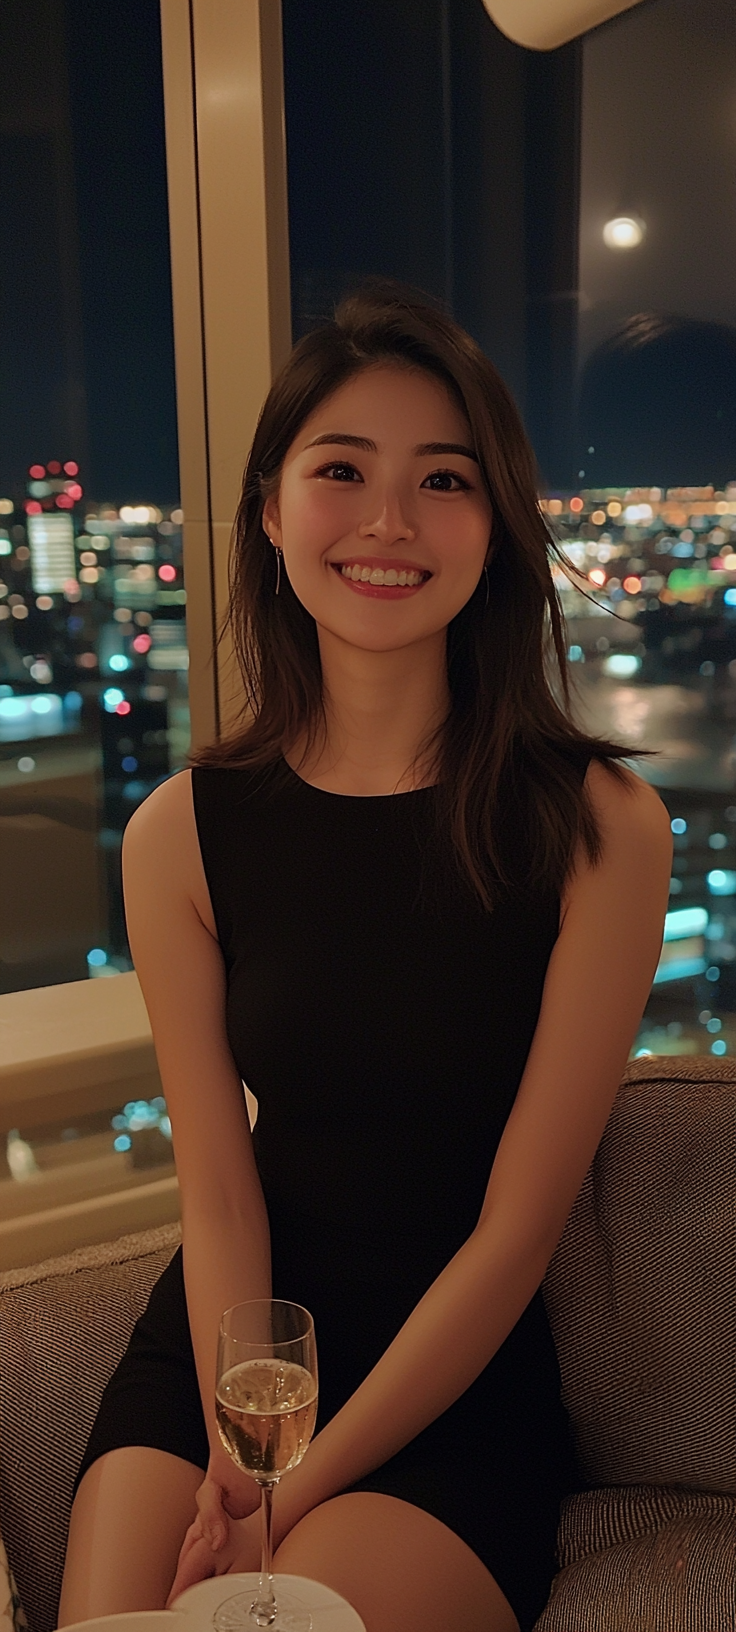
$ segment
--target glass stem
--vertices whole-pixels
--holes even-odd
[[[273,1484],[263,1484],[261,1488],[261,1572],[258,1598],[251,1608],[251,1617],[259,1627],[270,1627],[276,1618],[277,1607],[273,1590],[272,1567],[272,1514]]]

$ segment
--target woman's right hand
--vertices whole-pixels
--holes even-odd
[[[211,1456],[207,1471],[196,1497],[198,1512],[186,1535],[180,1552],[175,1580],[172,1587],[169,1602],[188,1586],[199,1580],[224,1572],[229,1566],[231,1554],[242,1545],[237,1522],[257,1512],[260,1504],[260,1492],[256,1482],[240,1471],[225,1453],[216,1451]]]
[[[200,1532],[216,1552],[225,1544],[229,1530],[228,1519],[235,1520],[245,1518],[258,1509],[260,1504],[260,1490],[254,1479],[239,1470],[226,1452],[218,1449],[211,1454],[205,1478],[197,1493],[198,1523],[201,1528]]]

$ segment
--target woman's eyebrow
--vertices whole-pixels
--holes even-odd
[[[307,445],[307,449],[327,444],[347,445],[369,452],[377,452],[377,446],[371,439],[346,433],[323,433],[315,438]]]
[[[458,454],[479,463],[477,455],[471,448],[463,444],[451,442],[430,442],[416,446],[414,450],[415,456],[420,457],[444,454]]]
[[[377,445],[371,439],[347,433],[323,433],[315,438],[307,445],[307,449],[323,445],[343,445],[353,447],[368,452],[377,452]],[[431,442],[417,445],[413,450],[415,457],[422,457],[446,454],[456,454],[469,458],[478,464],[478,457],[472,449],[463,444],[451,442]]]

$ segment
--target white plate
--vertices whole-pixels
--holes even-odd
[[[191,1632],[190,1624],[185,1616],[177,1610],[126,1612],[96,1618],[65,1627],[64,1632],[107,1632]]]
[[[319,1583],[295,1575],[275,1574],[274,1579],[274,1591],[278,1602],[280,1588],[287,1593],[291,1593],[310,1609],[313,1622],[313,1632],[367,1632],[364,1623],[353,1607],[329,1588]],[[227,1599],[237,1594],[257,1591],[260,1579],[258,1573],[224,1575],[199,1583],[181,1593],[175,1602],[175,1611],[185,1613],[191,1624],[191,1632],[211,1632],[214,1614]]]

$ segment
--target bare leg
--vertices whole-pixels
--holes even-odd
[[[163,1608],[175,1573],[178,1556],[186,1531],[196,1514],[195,1494],[204,1477],[201,1468],[166,1452],[142,1447],[126,1447],[109,1452],[92,1464],[82,1480],[73,1505],[58,1622],[60,1627],[98,1616],[127,1611]]]
[[[295,1526],[276,1553],[274,1568],[281,1573],[302,1574],[331,1587],[356,1608],[369,1632],[447,1632],[450,1626],[462,1626],[464,1632],[520,1632],[516,1616],[496,1581],[474,1552],[457,1535],[432,1516],[401,1499],[370,1493],[340,1495],[315,1509]]]

